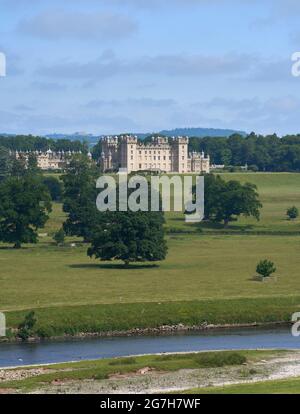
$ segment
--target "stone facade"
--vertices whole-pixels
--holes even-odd
[[[81,153],[82,152],[60,151],[54,152],[50,149],[44,152],[40,151],[24,151],[26,152],[19,151],[13,152],[17,160],[22,157],[27,161],[30,154],[32,154],[36,157],[37,161],[38,167],[43,170],[60,170],[64,169],[67,164],[69,158],[73,155]],[[92,154],[88,153],[89,158],[92,158]]]
[[[118,170],[120,168],[127,169],[128,173],[135,171],[154,171],[170,173],[174,172],[179,173],[210,173],[210,161],[209,156],[205,157],[204,153],[195,153],[197,152],[188,153],[188,145],[189,141],[187,137],[178,137],[170,139],[163,137],[153,137],[151,143],[144,144],[139,142],[136,136],[108,137],[102,138],[102,152],[100,162],[102,171]]]

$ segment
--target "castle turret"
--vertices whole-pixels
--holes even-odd
[[[173,150],[172,163],[172,170],[180,173],[184,173],[188,172],[188,145],[189,141],[188,137],[175,137],[177,138],[173,138],[172,143]]]
[[[120,167],[123,168],[127,168],[128,173],[139,170],[138,169],[137,162],[137,137],[135,136],[131,136],[127,135],[129,136],[122,136],[120,140]]]

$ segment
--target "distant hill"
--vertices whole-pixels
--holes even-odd
[[[67,139],[73,141],[80,141],[89,143],[91,145],[96,145],[100,138],[100,136],[91,134],[90,133],[80,132],[75,132],[77,133],[70,134],[66,134],[54,133],[45,135],[46,138],[49,138],[57,140],[62,139]]]
[[[158,132],[162,135],[169,136],[177,136],[200,137],[228,137],[234,134],[239,134],[245,136],[248,134],[244,131],[242,131],[227,129],[202,128],[175,128],[177,129],[169,130],[165,130]]]
[[[246,132],[242,131],[227,129],[201,128],[177,128],[172,130],[163,130],[158,132],[132,133],[140,139],[144,139],[148,136],[155,134],[165,135],[170,137],[175,136],[202,137],[228,137],[231,135],[236,133],[245,136],[248,134]],[[68,139],[73,141],[76,140],[88,142],[92,146],[96,144],[103,135],[102,134],[96,135],[91,134],[86,132],[76,132],[72,134],[53,133],[45,135],[45,137],[55,139]],[[117,134],[110,134],[113,135],[119,135]]]

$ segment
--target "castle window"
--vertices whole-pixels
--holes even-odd
[[[139,164],[139,169],[142,169],[142,164]]]

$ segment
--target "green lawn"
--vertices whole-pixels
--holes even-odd
[[[103,263],[87,257],[86,246],[61,248],[49,245],[45,242],[33,247],[25,247],[19,251],[9,248],[2,248],[0,256],[1,271],[0,280],[0,301],[2,310],[9,310],[45,306],[50,306],[121,303],[174,301],[252,297],[264,297],[300,294],[299,288],[300,248],[300,238],[295,236],[278,237],[264,236],[202,236],[176,236],[168,239],[169,251],[167,259],[158,265],[148,265],[132,264],[129,269],[122,268],[121,264]],[[272,259],[276,264],[278,270],[275,277],[265,282],[254,280],[255,268],[258,260],[265,258]]]
[[[44,308],[40,317],[48,327],[47,315],[52,315],[54,327],[64,320],[57,332],[65,331],[68,325],[76,330],[84,328],[84,323],[92,327],[93,316],[90,311],[99,316],[94,320],[97,330],[114,328],[119,329],[154,326],[171,322],[200,323],[207,321],[214,323],[289,320],[291,313],[300,309],[299,271],[300,265],[300,237],[292,233],[300,230],[299,221],[291,222],[285,219],[285,209],[292,204],[300,206],[300,174],[278,174],[245,173],[241,174],[222,174],[227,179],[236,179],[257,183],[264,206],[261,223],[255,224],[254,229],[281,230],[291,232],[286,236],[243,234],[234,235],[192,234],[168,236],[169,253],[166,261],[153,266],[132,264],[130,268],[124,269],[120,264],[104,263],[90,259],[86,254],[87,246],[78,241],[76,247],[70,247],[70,240],[65,248],[56,247],[51,240],[52,235],[61,225],[64,215],[59,204],[54,204],[51,219],[40,233],[47,233],[40,236],[40,244],[25,246],[19,251],[4,245],[0,246],[0,310],[11,311]],[[274,278],[264,282],[253,279],[257,262],[265,258],[273,260],[278,270]],[[174,217],[169,213],[167,226],[187,227],[180,217]],[[253,219],[242,219],[232,227],[252,226]],[[22,317],[22,313],[11,313],[9,319],[13,325]],[[112,322],[112,313],[120,323]],[[123,313],[128,312],[128,324]],[[188,227],[197,230],[197,224]]]
[[[243,183],[248,182],[255,184],[257,187],[263,207],[261,211],[261,219],[257,223],[256,219],[242,217],[236,222],[232,222],[227,231],[238,230],[257,232],[300,232],[300,219],[293,221],[287,220],[286,213],[287,208],[295,205],[300,209],[300,174],[296,173],[222,173],[221,177],[227,180],[237,180]],[[223,231],[222,225],[214,225],[203,223],[199,225],[184,224],[182,215],[178,213],[167,213],[168,220],[167,227],[195,230],[200,227],[206,231],[210,231],[214,230]]]
[[[10,248],[1,250],[0,302],[1,310],[12,311],[35,308],[46,308],[38,313],[41,328],[54,326],[56,333],[87,331],[104,331],[163,325],[169,323],[201,324],[205,321],[212,323],[231,323],[275,321],[290,320],[291,314],[300,308],[299,276],[300,258],[298,253],[300,246],[300,238],[295,236],[278,237],[264,236],[195,236],[169,237],[169,254],[167,260],[156,266],[132,265],[127,269],[111,263],[101,263],[86,257],[86,246],[59,248],[50,245],[46,242],[16,251]],[[278,268],[277,276],[263,282],[253,279],[256,264],[259,259],[266,257],[274,260]],[[11,315],[14,326],[25,313]]]

